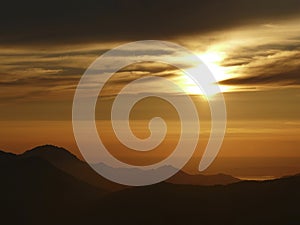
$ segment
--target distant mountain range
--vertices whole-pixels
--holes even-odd
[[[75,177],[80,180],[92,185],[98,187],[111,191],[123,189],[124,186],[111,182],[97,174],[88,164],[80,160],[75,156],[68,151],[66,149],[50,145],[44,145],[32,149],[23,153],[18,157],[24,158],[37,157],[43,159],[47,161],[59,169]],[[188,174],[182,171],[180,171],[166,182],[177,184],[207,185],[224,185],[232,183],[239,182],[240,180],[231,176],[223,174],[211,175],[200,175],[202,174],[192,175]],[[96,166],[101,166],[103,169],[122,174],[130,173],[131,169],[121,168],[113,168],[101,163]],[[159,168],[159,169],[163,170],[165,168]]]
[[[200,174],[192,175],[186,173],[182,171],[180,171],[172,177],[165,181],[171,183],[176,184],[195,185],[200,185],[204,186],[209,185],[225,185],[238,182],[242,180],[239,179],[225,174],[208,175],[204,175]]]
[[[158,225],[162,224],[215,225],[238,224],[295,225],[300,223],[300,211],[299,207],[300,197],[300,176],[296,175],[270,181],[242,181],[227,175],[222,174],[210,176],[198,175],[190,175],[181,171],[167,181],[159,184],[144,187],[126,188],[108,181],[97,174],[86,164],[64,149],[49,145],[34,148],[20,155],[13,154],[0,151],[0,178],[1,182],[0,191],[1,195],[0,214],[0,220],[2,224],[48,225],[53,224],[73,225],[90,224],[128,224],[132,225],[139,224],[147,225],[153,224]]]

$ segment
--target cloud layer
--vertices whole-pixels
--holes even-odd
[[[41,1],[37,0],[19,1],[13,1],[6,1],[1,4],[0,25],[2,30],[0,40],[0,44],[4,45],[13,44],[30,44],[34,45],[44,43],[52,43],[61,44],[83,42],[116,41],[150,39],[165,39],[194,34],[203,34],[207,32],[228,29],[239,25],[243,25],[251,23],[267,23],[274,20],[283,19],[299,15],[300,2],[296,0],[277,1],[271,0],[230,0],[226,1],[218,0],[205,0],[201,1],[195,0],[188,1],[178,0],[166,0],[162,1],[144,0],[111,0],[63,1],[53,0]]]

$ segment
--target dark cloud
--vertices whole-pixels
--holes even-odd
[[[122,77],[118,77],[117,79],[112,79],[111,81],[107,82],[107,85],[124,85],[128,84],[133,81],[140,78],[146,78],[144,81],[145,83],[147,79],[147,76],[144,74],[139,74],[139,72],[145,72],[143,71],[133,71],[123,75]],[[151,80],[152,78],[150,76],[157,76],[167,78],[173,78],[177,76],[179,76],[179,74],[175,72],[179,72],[178,71],[170,70],[166,70],[162,72],[164,73],[156,73],[154,74],[149,72],[147,75],[149,75],[148,79]]]
[[[223,81],[219,82],[220,84],[229,85],[270,85],[270,84],[283,86],[296,85],[300,85],[300,67],[296,70],[286,71],[278,72],[280,73],[266,74],[262,73],[258,75],[252,76],[240,77],[228,79]]]
[[[258,45],[254,47],[241,48],[234,52],[229,53],[226,59],[220,64],[225,67],[237,67],[238,69],[239,76],[219,82],[220,84],[229,85],[244,85],[246,86],[251,85],[255,86],[264,85],[273,86],[271,85],[279,86],[300,85],[300,44],[298,39],[295,43],[285,44],[272,44]]]
[[[65,57],[84,56],[98,56],[109,50],[110,49],[83,50],[76,50],[72,49],[72,51],[68,50],[65,50],[56,52],[52,52],[47,49],[47,51],[43,50],[34,51],[34,50],[23,52],[14,52],[11,48],[11,52],[0,52],[0,57],[34,57],[44,59],[50,59],[59,57],[61,58]]]
[[[50,92],[47,90],[43,90],[41,91],[32,91],[24,94],[20,94],[7,96],[0,96],[0,104],[4,103],[8,103],[12,101],[16,102],[17,101],[21,101],[25,100],[34,96],[39,96],[48,94]]]
[[[177,36],[218,30],[254,22],[265,23],[270,20],[291,17],[299,14],[300,8],[300,0],[294,0],[277,1],[271,0],[202,0],[204,1],[194,0],[187,1],[179,0],[166,0],[162,1],[144,0],[91,0],[81,1],[75,0],[71,1],[51,0],[42,1],[38,0],[19,1],[13,0],[1,2],[0,19],[0,25],[1,29],[0,44],[4,45],[13,44],[36,44],[43,43],[68,44],[76,42],[99,41],[116,41],[150,39],[166,39]]]
[[[180,70],[174,67],[167,64],[154,62],[144,62],[142,63],[136,63],[128,66],[118,71],[106,84],[107,87],[113,87],[114,89],[118,89],[123,86],[128,84],[133,81],[138,79],[147,77],[148,75],[149,80],[144,80],[144,82],[150,81],[152,76],[157,76],[171,79],[180,76]],[[106,93],[106,95],[110,96],[110,93]]]
[[[41,54],[39,55],[41,59],[46,58],[46,59],[57,58],[71,57],[78,56],[98,56],[109,50],[110,49],[104,49],[100,50],[96,49],[98,50],[79,51],[81,50],[75,51],[69,51],[54,53],[49,53]]]
[[[143,63],[138,63],[132,64],[120,70],[119,72],[146,72],[150,74],[154,74],[159,73],[176,70],[178,68],[174,68],[176,67],[164,63],[154,62],[141,62]]]
[[[248,74],[246,75],[233,78],[225,80],[220,82],[220,84],[229,85],[266,85],[273,86],[271,85],[279,86],[300,85],[300,53],[294,54],[288,57],[284,57],[255,67],[247,66],[249,67],[244,68],[244,73]]]
[[[39,75],[41,76],[25,77],[25,76],[21,78],[12,80],[0,81],[0,87],[20,86],[24,86],[47,87],[56,87],[54,86],[73,85],[74,81],[79,80],[73,77],[66,76],[68,77],[62,76],[49,76],[43,75],[45,76]]]
[[[76,85],[80,78],[80,75],[84,73],[85,68],[68,67],[64,66],[50,65],[45,64],[45,62],[38,62],[33,65],[30,61],[28,62],[24,61],[17,64],[8,64],[15,67],[11,70],[26,71],[28,75],[19,75],[14,79],[9,79],[12,74],[2,74],[2,78],[5,77],[7,78],[0,80],[0,87],[20,87],[20,86],[49,88],[58,86],[61,89],[74,89]],[[164,77],[169,78],[177,76],[179,71],[178,69],[166,64],[153,62],[145,62],[141,63],[133,64],[124,68],[117,72],[113,78],[106,84],[111,85],[123,85],[127,84],[136,79],[138,79],[147,75]],[[103,71],[94,70],[93,73],[103,73]],[[34,75],[30,74],[29,70],[33,70]],[[34,71],[35,68],[39,71]]]
[[[283,43],[261,44],[252,45],[245,47],[240,47],[235,51],[231,51],[227,52],[227,57],[222,61],[220,65],[225,67],[232,66],[239,66],[246,65],[254,61],[255,59],[263,57],[268,57],[274,55],[279,52],[286,51],[294,52],[297,55],[300,50],[300,38],[299,36],[297,40],[296,37],[291,40],[286,40],[284,41],[289,41],[289,43]],[[292,60],[295,58],[298,60],[297,56],[292,58]]]

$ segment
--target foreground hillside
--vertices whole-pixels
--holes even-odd
[[[295,225],[300,223],[300,210],[299,206],[300,196],[299,190],[300,186],[300,176],[291,177],[272,181],[258,182],[242,182],[235,184],[224,186],[215,186],[205,187],[182,185],[161,184],[145,187],[131,189],[112,194],[103,198],[103,200],[93,207],[94,212],[90,215],[91,221],[96,221],[100,217],[96,214],[99,210],[103,213],[102,220],[111,222],[111,224],[122,224],[125,220],[127,224],[201,224],[222,225],[226,224],[230,225],[235,224],[248,225],[259,224],[274,225],[278,224]],[[113,216],[115,214],[119,215],[117,217]]]
[[[60,224],[65,225],[72,224],[104,224],[157,225],[164,224],[231,225],[235,224],[248,225],[258,224],[269,225],[295,225],[300,223],[300,210],[299,206],[300,198],[300,176],[292,176],[270,181],[259,182],[247,181],[225,185],[205,186],[180,184],[162,183],[150,186],[133,188],[122,188],[118,191],[107,191],[107,182],[102,189],[100,185],[103,180],[97,186],[83,180],[84,177],[77,177],[78,168],[72,176],[67,167],[63,167],[63,163],[76,161],[80,161],[62,149],[55,153],[56,157],[50,152],[35,149],[20,156],[0,151],[0,175],[1,183],[0,190],[1,196],[0,215],[2,224],[37,224]],[[189,175],[179,174],[185,178],[182,182],[192,181]]]

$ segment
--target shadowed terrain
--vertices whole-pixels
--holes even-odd
[[[0,151],[1,204],[0,208],[1,222],[5,224],[133,224],[215,224],[241,224],[245,225],[262,224],[285,224],[290,225],[299,224],[300,218],[299,202],[300,176],[296,175],[270,181],[243,181],[231,184],[207,186],[180,184],[173,184],[165,182],[151,186],[128,188],[120,190],[107,191],[107,183],[103,183],[105,188],[101,188],[101,184],[93,185],[89,182],[84,181],[84,176],[78,178],[76,173],[70,174],[76,170],[69,170],[62,166],[64,162],[69,162],[69,168],[75,162],[86,165],[66,150],[52,146],[43,146],[26,152],[22,155],[16,155]],[[178,180],[171,178],[167,181],[180,183],[195,182],[195,177],[206,181],[206,185],[210,182],[217,180],[216,178],[231,178],[226,175],[218,175],[207,178],[203,175],[189,175],[179,171]]]
[[[46,160],[54,166],[67,173],[91,185],[105,189],[109,191],[113,191],[120,190],[126,187],[112,182],[100,176],[86,163],[80,160],[75,156],[68,151],[66,149],[50,145],[43,145],[45,146],[40,146],[27,151],[18,156],[22,158],[38,157]],[[182,171],[180,171],[169,179],[168,178],[167,182],[177,184],[207,185],[226,184],[234,183],[240,181],[240,180],[231,176],[223,174],[211,175],[203,175],[199,174],[191,175],[186,173]],[[102,167],[106,170],[108,170],[122,174],[130,171],[130,169],[120,168],[112,168],[104,164],[99,163],[98,165]]]
[[[118,184],[112,182],[98,175],[89,165],[82,161],[65,149],[50,145],[46,145],[44,146],[40,146],[27,151],[23,153],[20,157],[29,158],[35,156],[46,160],[54,166],[63,171],[91,185],[112,191],[113,190],[118,190],[124,188],[124,187]]]
[[[23,158],[9,154],[2,153],[0,164],[0,174],[1,184],[0,188],[1,194],[1,204],[0,208],[1,216],[1,222],[6,221],[2,224],[54,224],[59,217],[65,224],[73,216],[73,212],[79,210],[80,207],[107,193],[104,189],[94,187],[71,176],[58,169],[45,160],[37,157]]]

